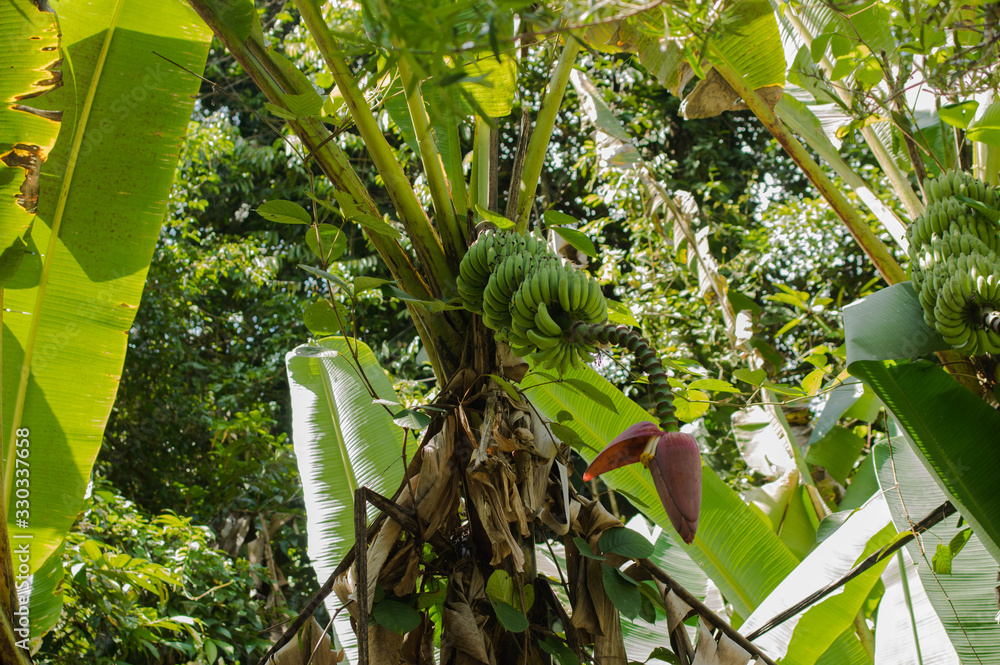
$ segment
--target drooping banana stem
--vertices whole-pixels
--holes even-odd
[[[639,333],[627,327],[610,324],[588,324],[581,321],[572,325],[567,333],[567,340],[571,342],[577,339],[582,340],[592,345],[601,344],[609,344],[625,348],[633,354],[641,369],[648,377],[655,399],[654,410],[662,430],[666,432],[678,431],[678,427],[672,395],[667,376],[658,357],[644,337]]]

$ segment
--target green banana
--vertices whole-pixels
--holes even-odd
[[[551,316],[545,303],[539,303],[538,308],[534,317],[534,322],[541,332],[549,336],[556,336],[561,335],[563,331],[555,320]]]

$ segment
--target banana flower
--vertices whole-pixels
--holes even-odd
[[[664,432],[652,422],[640,422],[628,428],[611,442],[590,464],[583,477],[583,481],[588,481],[608,471],[633,463],[641,463],[649,469],[661,501],[672,524],[686,543],[690,544],[693,540],[697,527],[701,498],[701,458],[696,440],[689,434],[678,432]]]

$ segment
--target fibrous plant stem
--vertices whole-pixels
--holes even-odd
[[[526,232],[529,218],[551,135],[575,59],[580,49],[580,42],[571,35],[567,35],[564,47],[554,70],[537,116],[536,126],[533,131],[523,166],[517,205],[516,229],[520,234]]]
[[[372,159],[385,184],[385,188],[415,249],[425,272],[429,277],[436,296],[451,289],[458,266],[447,260],[440,237],[432,226],[409,181],[387,141],[355,79],[333,34],[324,19],[318,3],[313,0],[296,0],[296,5],[327,65]]]

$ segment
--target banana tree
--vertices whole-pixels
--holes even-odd
[[[611,472],[609,482],[630,494],[704,566],[742,617],[754,612],[799,559],[712,471],[699,467],[694,438],[677,431],[668,378],[654,352],[635,332],[610,323],[601,284],[558,257],[536,231],[545,225],[581,253],[593,252],[592,244],[557,207],[539,217],[536,195],[550,137],[583,40],[608,42],[607,25],[614,25],[619,43],[663,53],[651,29],[664,20],[655,10],[630,17],[592,17],[583,9],[515,11],[519,8],[448,5],[431,12],[389,2],[362,7],[362,59],[377,54],[366,90],[351,66],[360,57],[350,29],[330,26],[337,18],[310,0],[295,3],[332,86],[321,95],[315,82],[265,39],[251,4],[192,0],[192,5],[268,98],[268,112],[286,121],[300,156],[327,176],[336,191],[331,200],[315,199],[312,213],[293,201],[261,201],[257,213],[276,222],[306,224],[318,267],[306,268],[332,296],[309,305],[305,321],[317,336],[345,333],[296,350],[287,358],[295,411],[294,437],[310,513],[310,547],[341,645],[363,662],[396,662],[405,655],[424,663],[438,646],[444,662],[460,660],[536,662],[545,653],[564,659],[620,660],[628,652],[619,613],[652,621],[663,613],[675,656],[688,663],[695,654],[682,620],[693,613],[700,617],[699,655],[736,650],[771,661],[655,563],[648,542],[636,538],[597,502],[577,494],[567,443],[595,462],[585,479],[630,462],[652,463],[651,477],[631,466]],[[371,288],[405,304],[438,381],[435,401],[421,409],[403,409],[355,330],[348,303]],[[498,119],[511,113],[518,72],[530,57],[540,57],[551,72],[534,120],[524,112],[505,201],[497,177]],[[598,344],[621,346],[651,382],[655,419],[586,367]],[[347,283],[334,272],[345,224],[359,224],[393,276],[392,284],[363,277]],[[389,206],[380,209],[344,155],[337,136],[347,130],[359,134],[380,177]],[[850,626],[856,607],[801,662],[812,662],[825,651],[838,662],[867,662]],[[721,26],[745,21],[776,31],[767,3],[745,3],[723,13]],[[388,118],[422,166],[419,191],[403,169],[384,125]],[[723,36],[709,40],[714,53],[737,55],[747,41]],[[762,89],[781,86],[784,64],[758,72]],[[463,168],[462,127],[470,131],[469,177]],[[305,623],[313,605],[288,629],[277,650]],[[770,561],[765,571],[748,567],[748,555]],[[698,486],[704,487],[703,517],[698,518]],[[381,90],[387,114],[372,106]],[[860,603],[867,594],[862,586],[850,597]]]

